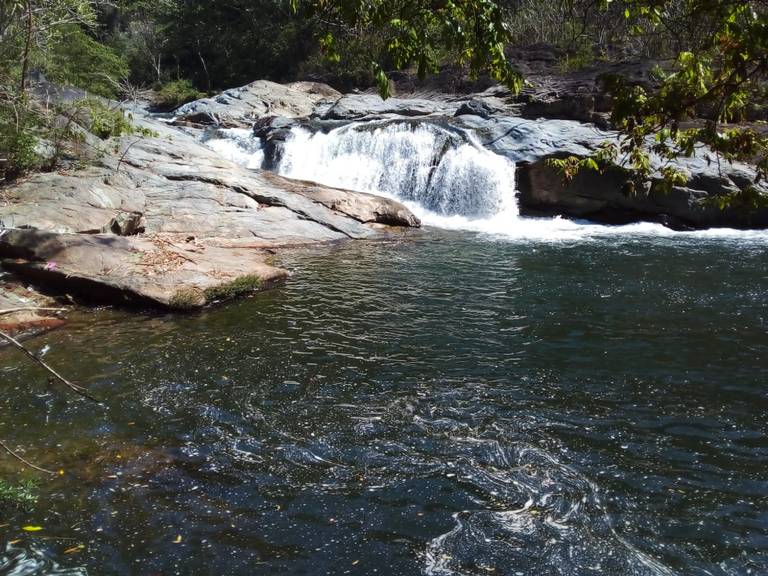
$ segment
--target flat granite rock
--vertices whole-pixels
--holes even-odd
[[[426,116],[441,113],[454,113],[457,106],[437,101],[422,99],[408,99],[390,98],[384,101],[380,96],[373,94],[351,94],[340,98],[322,117],[326,120],[350,120],[369,119],[393,115],[411,117]]]
[[[127,136],[109,141],[108,152],[88,168],[77,172],[37,174],[4,190],[0,210],[0,256],[3,267],[44,287],[79,294],[92,301],[128,301],[181,308],[201,306],[222,298],[269,285],[286,277],[288,273],[269,264],[271,250],[351,239],[370,239],[382,236],[381,226],[419,226],[418,220],[402,205],[389,199],[287,179],[269,173],[246,169],[220,156],[191,135],[151,118],[137,118],[134,123],[153,132],[152,136]]]
[[[290,118],[308,116],[320,105],[332,103],[341,97],[340,93],[327,85],[311,82],[300,82],[284,85],[264,80],[259,80],[244,86],[227,90],[213,97],[199,100],[182,105],[173,113],[178,120],[199,124],[214,124],[227,127],[247,127],[257,118],[271,114]]]
[[[4,260],[4,267],[24,278],[59,290],[76,292],[95,302],[127,302],[141,304],[157,304],[173,308],[195,308],[219,299],[227,298],[272,285],[286,278],[289,272],[267,264],[269,254],[246,247],[219,246],[209,241],[187,241],[163,235],[120,237],[113,235],[60,234],[35,230],[10,230],[0,240],[0,252],[17,257]]]

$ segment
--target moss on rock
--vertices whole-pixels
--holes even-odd
[[[243,295],[247,293],[259,290],[262,286],[262,280],[259,276],[253,275],[246,275],[237,278],[233,281],[209,288],[204,291],[204,294],[206,302],[211,302],[215,300],[229,300]]]
[[[186,287],[177,291],[168,303],[171,308],[182,310],[187,310],[203,306],[207,300],[205,293],[198,289]]]

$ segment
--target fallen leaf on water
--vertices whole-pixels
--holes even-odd
[[[356,560],[352,562],[353,567],[354,566],[358,564],[359,564],[360,560]]]
[[[73,554],[82,551],[85,547],[85,545],[81,544],[78,545],[64,550],[64,554]]]
[[[182,542],[182,537],[181,535],[177,535],[176,539],[173,542],[176,544],[178,544]]]
[[[33,532],[42,531],[44,527],[39,526],[35,526],[30,525],[22,527],[22,530],[29,532]]]
[[[23,541],[21,539],[17,539],[9,542],[10,545],[14,545],[19,543]]]

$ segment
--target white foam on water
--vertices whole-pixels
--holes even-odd
[[[216,137],[205,141],[206,146],[213,150],[225,158],[250,169],[260,169],[264,160],[264,153],[259,139],[254,138],[250,130],[234,128],[220,130]]]

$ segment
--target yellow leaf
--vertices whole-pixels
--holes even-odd
[[[175,544],[178,544],[182,542],[182,537],[181,535],[177,535],[176,539],[174,541]]]
[[[77,546],[64,550],[64,554],[73,554],[81,551],[86,547],[82,544],[77,545]]]
[[[28,525],[30,526],[26,526],[22,527],[22,530],[29,532],[33,532],[42,531],[44,527],[38,526],[34,526]]]

